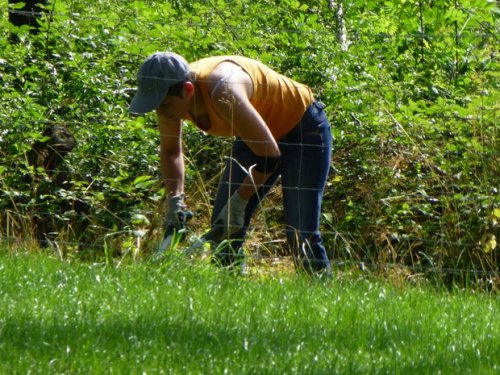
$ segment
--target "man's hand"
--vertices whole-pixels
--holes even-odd
[[[245,210],[248,201],[241,197],[237,191],[230,198],[228,202],[221,211],[214,221],[212,228],[213,232],[220,233],[220,239],[226,239],[239,230],[244,226]]]

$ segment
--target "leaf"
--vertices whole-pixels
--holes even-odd
[[[495,250],[497,246],[496,236],[492,234],[488,233],[484,234],[480,242],[482,249],[484,253],[489,253]]]
[[[146,181],[149,181],[151,178],[151,176],[147,175],[142,175],[144,176],[140,176],[134,179],[133,184],[136,185],[137,185]]]

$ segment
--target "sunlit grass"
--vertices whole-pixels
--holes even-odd
[[[423,287],[399,287],[372,280],[334,277],[330,280],[319,281],[302,276],[289,276],[258,279],[238,276],[200,263],[192,264],[180,258],[156,263],[145,262],[118,268],[61,261],[44,255],[4,255],[0,255],[0,373],[72,373],[131,373],[263,373],[355,373],[359,374],[376,373],[495,373],[499,372],[500,334],[500,299],[495,295],[437,291]]]

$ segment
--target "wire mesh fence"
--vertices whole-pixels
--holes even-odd
[[[347,158],[343,166],[336,158],[343,152],[350,153],[349,147],[360,147],[350,140],[340,143],[333,156],[334,161],[326,197],[329,209],[322,218],[322,233],[331,247],[338,246],[341,250],[332,249],[336,256],[347,255],[351,248],[363,246],[382,249],[398,248],[404,252],[424,252],[431,248],[453,247],[468,252],[484,253],[484,242],[492,238],[481,239],[463,232],[463,238],[453,237],[461,231],[450,229],[450,222],[437,218],[436,209],[450,212],[469,207],[473,216],[475,210],[480,211],[483,218],[490,215],[484,211],[493,212],[498,202],[494,188],[494,182],[490,181],[483,186],[453,187],[449,182],[459,180],[458,172],[443,171],[441,179],[433,172],[420,177],[419,184],[425,188],[394,191],[387,187],[378,197],[362,197],[375,201],[374,205],[382,212],[384,205],[401,205],[397,212],[397,222],[405,227],[400,230],[391,228],[382,240],[356,230],[356,220],[345,214],[350,203],[348,198],[333,191],[339,184],[344,190],[350,187],[357,189],[355,177],[347,174],[349,163],[357,162],[356,171],[366,170],[370,166],[363,166],[363,161]],[[61,210],[57,212],[57,207],[51,206],[50,201],[61,199],[55,194],[46,194],[46,201],[37,201],[26,191],[22,203],[17,202],[9,209],[10,221],[3,219],[2,242],[11,243],[24,239],[16,231],[12,223],[26,219],[26,223],[33,223],[33,217],[56,221],[61,233],[66,230],[64,222],[91,219],[93,225],[100,228],[91,230],[92,235],[98,233],[99,240],[76,242],[62,238],[39,239],[43,244],[51,246],[79,247],[102,251],[106,234],[115,230],[135,246],[142,237],[136,231],[146,231],[153,242],[161,234],[162,212],[161,199],[146,205],[140,203],[155,187],[155,197],[161,196],[159,184],[149,185],[140,191],[117,191],[121,173],[128,170],[136,172],[138,168],[134,160],[96,153],[88,149],[87,156],[99,160],[96,164],[103,169],[94,169],[96,177],[82,176],[78,172],[79,161],[69,156],[69,163],[56,171],[72,175],[79,181],[85,181],[86,185],[80,184],[74,193],[80,195],[78,199],[87,199],[100,208],[84,214]],[[396,159],[406,155],[422,168],[429,164],[435,164],[434,171],[441,167],[433,161],[432,152],[443,153],[439,149],[426,145],[426,138],[417,139],[418,131],[411,129],[417,125],[401,123],[402,114],[396,119],[384,115],[384,106],[380,104],[376,127],[373,123],[374,117],[367,118],[352,110],[340,114],[350,120],[349,127],[364,127],[367,133],[378,131],[381,123],[384,130],[394,127],[385,139],[377,139],[371,143],[364,139],[371,148],[379,147],[377,156],[382,158],[384,150],[383,142],[391,142],[395,139],[405,146],[399,150],[393,149],[393,159],[384,161],[392,172],[381,176],[387,180],[391,174],[396,182],[399,169]],[[215,9],[210,13],[202,14],[197,21],[178,19],[165,21],[140,19],[144,28],[157,28],[162,29],[161,38],[171,29],[191,28],[197,34],[219,29],[229,33],[233,39],[238,38],[238,33],[253,31],[263,33],[298,35],[305,38],[314,36],[317,31],[304,28],[294,28],[281,25],[260,27],[234,24],[225,22],[214,23],[213,18],[222,17]],[[214,147],[206,138],[194,136],[190,130],[186,137],[197,146],[189,151],[194,160],[188,162],[192,171],[191,181],[203,181],[206,185],[192,192],[192,196],[203,201],[200,211],[205,217],[197,220],[198,230],[209,225],[210,206],[220,168],[213,168],[207,172],[203,159],[218,157],[217,162],[222,160],[219,149],[229,149],[229,143],[221,141]],[[349,34],[351,48],[368,44],[374,40],[396,42],[408,40],[448,40],[454,45],[467,38],[493,43],[498,39],[498,32],[487,28],[479,31],[447,32],[431,33],[424,30],[420,33],[370,33],[365,30]],[[411,96],[414,90],[414,83],[386,85],[366,79],[347,85],[339,85],[332,79],[333,93],[329,96],[340,102],[347,100],[358,94],[382,98],[394,95]],[[467,124],[476,131],[482,132],[485,113],[493,119],[498,108],[486,105],[477,107],[481,112],[463,114],[453,110],[422,115],[422,121],[428,121],[457,124]],[[108,20],[96,15],[88,15],[77,12],[54,10],[38,13],[8,9],[9,14],[50,17],[54,23],[42,27],[58,28],[57,22],[113,22],[116,27],[128,16],[111,13]],[[78,131],[90,124],[116,123],[109,113],[104,116],[96,113],[83,120],[59,115],[53,118],[29,119],[26,129],[38,129],[48,124],[62,124]],[[252,233],[279,234],[283,230],[275,222],[279,216],[279,192],[277,198],[263,204]],[[439,265],[421,265],[403,264],[416,272],[425,272],[439,269],[445,273],[467,273],[480,276],[499,276],[495,247],[488,252],[492,263],[484,269],[470,269],[443,267]],[[495,136],[486,136],[482,133],[479,144],[469,145],[468,158],[498,160],[498,150],[490,146]],[[350,263],[368,265],[372,268],[386,268],[404,266],[396,263],[377,263],[378,255],[338,260],[338,265]],[[7,181],[17,171],[15,165],[21,163],[19,157],[23,152],[11,155],[2,152],[2,180]],[[118,84],[111,90],[120,96],[117,106],[122,106],[134,91],[130,73],[122,85]],[[253,252],[246,255],[256,260],[272,260],[286,255],[273,254],[271,249],[269,253]],[[425,212],[416,212],[405,206],[405,202],[423,202],[434,207]],[[104,186],[112,186],[118,203],[110,201],[99,201],[97,194],[107,193]],[[3,199],[16,202],[17,187],[4,185]],[[426,222],[434,224],[433,237],[417,236],[423,232],[416,228]],[[131,215],[140,213],[150,220],[150,224],[133,224]],[[90,55],[87,59],[88,66],[94,66],[102,62],[102,56]],[[341,53],[338,49],[323,52],[323,58],[332,58]],[[141,125],[154,129],[154,119],[148,118]],[[149,144],[147,153],[153,154],[158,144],[154,141]],[[137,61],[140,54],[131,52],[123,57]],[[338,104],[329,104],[326,111],[339,112]],[[372,175],[361,183],[370,184],[380,171]],[[273,248],[272,238],[257,236],[261,242],[269,241]],[[148,171],[152,180],[160,181],[159,175]],[[496,227],[483,232],[494,235],[499,231]],[[3,128],[10,119],[4,116],[0,120]],[[128,205],[123,202],[130,196],[135,204]],[[138,132],[132,134],[133,142],[141,137]],[[4,128],[0,134],[0,139],[4,139],[7,132]],[[91,186],[99,185],[102,191],[93,191]],[[114,38],[119,37],[111,27],[110,35]],[[268,42],[263,39],[261,48],[265,50]],[[492,95],[484,89],[484,99]],[[133,125],[135,120],[127,119],[125,123]],[[353,179],[351,184],[341,185],[348,179]],[[439,155],[444,161],[452,156]],[[341,207],[344,212],[335,212],[336,207]],[[353,226],[346,225],[348,220],[353,220]],[[91,135],[83,133],[87,142]],[[457,152],[450,146],[448,152],[452,153]],[[202,152],[205,147],[208,151],[208,156]],[[297,67],[298,72],[308,67]],[[414,244],[424,244],[422,249]],[[363,224],[368,230],[371,225]],[[357,214],[364,215],[362,209]],[[140,153],[135,150],[134,157]],[[376,217],[366,218],[374,221]],[[270,226],[277,229],[269,231]],[[452,205],[459,201],[461,205]],[[283,247],[282,241],[277,247]],[[93,195],[85,195],[91,191]],[[143,240],[141,246],[146,247]]]

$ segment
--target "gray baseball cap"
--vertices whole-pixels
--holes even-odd
[[[189,69],[187,61],[181,56],[172,52],[160,52],[150,55],[141,65],[137,74],[138,90],[129,107],[130,113],[144,114],[158,108],[161,103],[164,99],[169,89],[174,85],[187,79],[189,74]]]

